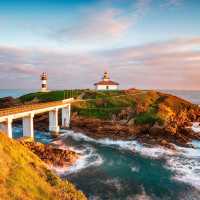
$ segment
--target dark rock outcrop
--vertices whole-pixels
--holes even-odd
[[[65,150],[57,148],[50,144],[46,145],[36,142],[25,139],[20,139],[19,142],[28,148],[34,153],[42,160],[49,165],[51,165],[61,167],[66,167],[72,165],[78,158],[78,154],[74,152],[69,150]]]
[[[18,100],[14,98],[9,96],[9,97],[0,98],[0,109],[5,108],[7,108],[17,106],[21,104]]]

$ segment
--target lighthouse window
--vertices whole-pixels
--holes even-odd
[[[45,88],[46,86],[46,84],[42,84],[42,88]]]

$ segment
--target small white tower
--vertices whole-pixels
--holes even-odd
[[[46,72],[43,72],[41,76],[41,82],[42,80],[41,88],[41,92],[48,92],[48,87],[47,83],[48,77]]]

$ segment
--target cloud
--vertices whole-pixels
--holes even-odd
[[[88,45],[92,43],[95,45],[101,44],[105,42],[111,43],[112,42],[117,42],[125,36],[129,29],[136,25],[140,19],[144,16],[148,9],[152,0],[136,0],[131,3],[129,9],[117,8],[116,7],[112,0],[110,4],[106,3],[106,7],[104,4],[103,8],[93,8],[81,11],[82,18],[74,23],[68,26],[60,28],[57,31],[50,35],[58,40],[72,42],[80,44],[81,42]]]
[[[51,88],[85,88],[92,87],[93,83],[98,81],[105,69],[110,72],[113,79],[120,82],[122,87],[154,88],[171,89],[199,89],[200,81],[199,77],[200,71],[200,49],[198,48],[200,45],[200,37],[195,38],[188,38],[176,39],[168,41],[148,44],[140,46],[135,46],[124,48],[96,52],[84,53],[78,53],[74,54],[63,51],[51,51],[47,49],[40,50],[34,49],[21,49],[4,47],[0,47],[0,80],[2,88],[39,88],[40,84],[39,75],[44,71],[48,72],[49,76],[49,83]]]
[[[1,72],[9,73],[26,74],[32,74],[37,73],[37,69],[30,64],[29,61],[31,57],[31,52],[28,51],[24,52],[24,50],[16,48],[4,47],[0,47],[0,68]]]
[[[51,39],[52,37],[58,41],[65,42],[69,45],[75,45],[73,44],[82,45],[86,47],[90,46],[100,46],[105,45],[115,44],[124,39],[126,39],[127,34],[130,30],[134,30],[134,28],[151,10],[153,6],[154,0],[144,0],[126,1],[124,2],[129,2],[129,6],[125,8],[121,7],[123,1],[119,0],[115,0],[105,1],[102,0],[98,8],[94,7],[85,9],[84,8],[80,11],[80,15],[75,22],[72,22],[68,25],[60,27],[55,31],[50,33]],[[183,2],[185,0],[165,0],[160,3],[160,7],[169,8],[179,7]],[[116,6],[119,2],[121,6]]]
[[[97,40],[101,40],[101,41],[107,38],[119,38],[123,33],[127,31],[128,27],[130,26],[130,22],[127,20],[120,17],[120,11],[115,9],[108,9],[97,13],[99,12],[93,11],[91,12],[86,14],[85,18],[80,22],[69,27],[63,29],[58,32],[57,34],[61,35],[61,37],[66,39],[73,40],[80,42],[80,40],[91,40],[89,41]]]

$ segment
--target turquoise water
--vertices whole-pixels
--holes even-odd
[[[198,141],[195,145],[199,145],[198,149],[188,149],[180,148],[181,154],[177,155],[173,155],[173,153],[158,147],[153,147],[143,146],[134,141],[120,141],[116,142],[108,139],[102,140],[95,140],[84,135],[75,133],[72,131],[67,131],[62,134],[59,140],[55,140],[47,133],[35,131],[35,140],[45,143],[49,143],[53,142],[61,148],[70,148],[81,154],[80,158],[75,165],[66,170],[65,168],[55,170],[63,179],[67,179],[74,183],[77,187],[85,193],[90,200],[130,200],[134,199],[143,200],[180,200],[185,199],[200,200],[200,192],[198,188],[200,184],[200,146]],[[23,134],[21,128],[15,128],[14,133],[15,137],[18,137]]]
[[[137,142],[126,141],[117,142],[106,140],[96,140],[80,135],[76,135],[76,133],[71,132],[64,135],[62,139],[63,143],[72,147],[79,152],[82,152],[84,158],[82,162],[78,163],[82,167],[76,166],[72,167],[69,172],[64,172],[60,174],[63,178],[66,178],[76,184],[91,200],[96,199],[114,199],[118,200],[143,199],[148,199],[159,200],[164,199],[169,200],[196,199],[200,199],[200,193],[194,185],[183,181],[179,181],[174,178],[177,173],[169,167],[168,161],[173,157],[173,159],[183,159],[186,163],[192,160],[181,155],[177,157],[169,154],[166,152],[159,149],[148,147],[138,147]],[[199,172],[190,175],[198,175],[198,177],[200,182],[200,160],[193,159],[192,162],[196,163]],[[183,170],[185,166],[183,163],[179,162],[177,166],[182,165]],[[192,168],[192,164],[185,167]]]

